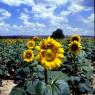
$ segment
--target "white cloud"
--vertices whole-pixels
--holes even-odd
[[[64,10],[60,13],[60,16],[64,16],[62,17],[67,16],[72,12]]]
[[[19,19],[24,20],[28,20],[29,19],[29,15],[25,13],[21,13]]]
[[[32,7],[33,19],[37,20],[41,19],[45,19],[48,20],[49,25],[54,26],[60,25],[61,22],[64,22],[65,23],[69,21],[67,19],[66,16],[61,15],[63,16],[56,16],[54,15],[54,11],[56,7],[51,7],[53,8],[49,7],[51,8],[46,8],[46,6],[44,5],[37,5],[39,4],[36,5]],[[29,19],[29,15],[25,13],[24,14],[22,13],[20,17],[20,18],[24,23],[25,24],[31,24],[31,22],[29,22],[29,20],[31,17]],[[28,11],[28,13],[29,13],[29,12]]]
[[[3,31],[1,30],[6,31],[10,31],[9,27],[11,26],[9,24],[5,24],[5,22],[1,22],[0,25],[0,31]],[[4,32],[0,33],[1,34]]]
[[[29,10],[26,8],[24,8],[24,12],[27,13],[29,13]]]
[[[23,4],[31,6],[35,4],[35,0],[1,0],[0,2],[6,3],[7,4],[11,6],[21,6],[19,5]],[[38,0],[38,1],[39,4],[43,2],[46,2],[44,4],[48,5],[49,6],[56,6],[65,4],[69,1],[67,0],[44,0],[40,1]],[[36,0],[36,1],[37,1],[37,0]]]
[[[94,25],[94,19],[95,21],[94,16],[94,14],[91,14],[88,18],[89,22],[92,22]]]
[[[83,10],[84,8],[84,7],[79,5],[73,4],[72,3],[70,7],[68,7],[68,9],[69,11],[74,12],[78,12]]]
[[[43,1],[47,1],[45,2],[49,5],[47,6],[55,6],[64,5],[69,1],[67,0],[45,0]]]
[[[61,30],[62,28],[66,36],[67,35],[71,35],[75,34],[82,35],[93,36],[94,34],[93,30],[92,32],[91,29],[87,28],[83,28],[76,26],[72,26],[68,24],[63,24],[65,25],[61,26]]]
[[[68,24],[64,23],[66,24],[62,24],[56,25],[56,23],[54,27],[53,25],[55,24],[51,24],[48,28],[48,25],[47,27],[43,24],[38,23],[36,22],[37,23],[27,22],[29,23],[25,25],[21,24],[23,25],[13,25],[15,24],[11,25],[4,22],[1,22],[0,25],[0,31],[4,30],[2,31],[4,32],[0,33],[0,35],[52,35],[50,34],[58,28],[61,28],[63,31],[65,35],[79,34],[80,35],[89,35],[87,36],[92,35],[93,37],[93,31],[83,28],[77,27],[73,27]]]
[[[82,16],[80,20],[83,26],[84,24],[86,28],[84,29],[86,34],[88,33],[91,34],[95,35],[94,34],[94,22],[95,22],[94,18],[94,14],[92,13],[91,15],[85,18],[83,17]],[[89,32],[90,32],[91,33],[89,33]]]
[[[32,7],[32,13],[40,15],[44,17],[44,15],[53,14],[56,7],[55,6],[48,8],[46,8],[46,6],[41,4],[37,4],[33,6]]]
[[[69,1],[70,5],[68,8],[68,12],[69,11],[72,13],[74,13],[82,11],[88,11],[92,9],[93,8],[85,6],[84,7],[83,2],[86,2],[83,0],[79,0],[73,1],[75,0],[71,0]]]
[[[94,14],[91,14],[89,17],[85,18],[81,18],[81,21],[86,24],[94,24]]]
[[[20,17],[19,18],[21,21],[22,19],[22,24],[25,26],[35,28],[44,28],[45,26],[46,25],[36,22],[34,22],[28,21],[32,18],[27,14],[25,13],[21,13]]]
[[[25,13],[21,13],[19,19],[23,21],[22,22],[23,24],[27,24],[29,19],[30,19],[29,15]]]
[[[42,19],[46,19],[49,25],[54,26],[60,25],[62,22],[67,23],[68,21],[67,17],[66,16],[68,15],[65,14],[63,13],[63,14],[57,16],[55,14],[54,16],[54,12],[56,8],[55,6],[47,8],[46,5],[43,5],[39,4],[38,6],[38,4],[32,7],[32,13],[34,13],[33,18],[37,20]],[[67,11],[66,13],[68,14]],[[62,15],[64,14],[65,16]]]
[[[82,11],[87,11],[91,9],[92,8],[88,8],[84,6],[74,3],[72,3],[71,6],[68,7],[68,10],[72,13],[74,13]]]
[[[6,23],[3,21],[0,22],[0,30],[2,33],[0,33],[0,35],[32,35],[39,34],[39,36],[42,32],[43,34],[43,29],[46,27],[45,24],[36,22],[32,22],[31,19],[31,18],[28,13],[20,13],[19,20],[21,20],[22,21],[20,25],[14,25],[16,24],[9,25],[11,24]],[[3,29],[3,32],[2,31]]]
[[[32,35],[38,35],[36,34],[41,35],[44,33],[43,28],[45,31],[44,27],[45,29],[45,25],[44,24],[36,23],[31,23],[27,25],[17,25],[13,24],[11,25],[7,23],[3,22],[1,22],[0,25],[0,33],[1,31],[0,35],[3,35],[1,36],[6,35],[29,35],[27,36]],[[3,31],[2,32],[2,30],[3,30]]]
[[[2,21],[9,18],[10,16],[11,18],[11,12],[10,14],[7,10],[3,9],[0,8],[0,21]]]
[[[21,6],[19,5],[23,4],[31,6],[35,3],[34,2],[33,0],[1,0],[0,2],[6,3],[7,4],[11,6]]]

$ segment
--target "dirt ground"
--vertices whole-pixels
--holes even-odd
[[[15,84],[14,84],[12,80],[3,80],[3,84],[1,88],[0,86],[0,95],[9,95],[9,93],[10,93],[12,88],[17,85]]]

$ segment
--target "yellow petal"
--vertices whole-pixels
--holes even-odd
[[[64,58],[64,55],[61,53],[57,53],[56,56],[58,58]]]
[[[35,49],[39,51],[40,50],[40,46],[36,46]]]
[[[64,53],[64,49],[62,48],[58,48],[57,52],[60,53]]]
[[[62,61],[60,59],[56,58],[55,61],[55,63],[59,68],[62,63]]]

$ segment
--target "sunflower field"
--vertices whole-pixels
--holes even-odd
[[[50,37],[41,38],[36,36],[35,36],[30,39],[0,39],[0,86],[2,86],[2,81],[5,80],[13,80],[16,85],[17,86],[13,87],[9,95],[89,95],[94,95],[95,93],[95,84],[93,84],[94,79],[95,67],[95,43],[94,38],[88,38],[86,37],[84,38],[77,35],[71,35],[73,36],[67,38],[61,39],[54,39]]]

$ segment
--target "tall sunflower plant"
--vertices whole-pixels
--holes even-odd
[[[68,78],[67,81],[69,85],[71,91],[73,95],[80,95],[84,93],[86,94],[90,93],[91,95],[93,92],[92,83],[91,78],[92,80],[91,76],[93,73],[91,68],[91,64],[90,60],[87,59],[85,55],[86,55],[86,52],[83,50],[84,48],[81,43],[81,39],[80,36],[76,35],[74,35],[70,37],[69,42],[67,46],[68,49],[67,50],[66,58],[64,62],[64,64],[61,68],[61,71],[66,74],[67,74]]]
[[[35,67],[37,63],[34,59],[34,55],[33,51],[34,53],[35,42],[32,40],[28,41],[26,44],[26,46],[24,43],[20,43],[20,45],[17,39],[16,43],[10,46],[9,45],[3,48],[4,50],[4,52],[0,52],[0,54],[2,53],[3,58],[1,58],[5,60],[1,62],[3,62],[5,69],[2,71],[4,72],[3,76],[9,78],[9,79],[13,79],[15,83],[17,83],[19,85],[23,84],[26,79],[32,78],[33,74],[34,74],[32,70],[33,70],[33,67]],[[4,63],[4,61],[6,61],[5,64]]]
[[[66,47],[65,52],[65,59],[64,63],[65,65],[69,64],[70,65],[69,67],[71,68],[68,69],[75,72],[73,72],[73,74],[77,73],[75,71],[77,71],[79,73],[78,69],[76,65],[77,65],[76,62],[77,59],[81,53],[82,49],[83,48],[81,43],[81,39],[79,35],[73,35],[69,38],[68,39],[68,43],[65,43],[65,49]],[[62,67],[64,68],[66,66],[63,65]],[[66,71],[69,73],[70,73],[70,71]],[[72,67],[70,67],[70,66],[74,66]],[[73,70],[71,70],[71,69],[72,69]]]
[[[34,40],[30,40],[26,42],[26,43],[25,49],[21,56],[23,60],[23,62],[19,67],[17,70],[17,76],[18,78],[18,74],[22,79],[23,77],[23,81],[26,79],[31,78],[31,79],[35,77],[33,77],[34,75],[34,69],[37,65],[38,64],[36,60],[35,59],[35,41]],[[23,74],[23,75],[22,76],[22,74]]]

